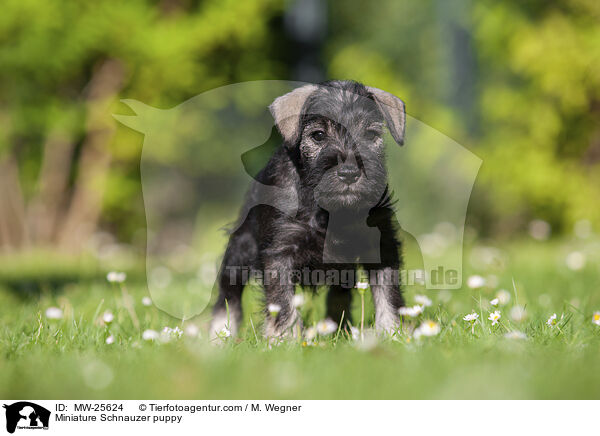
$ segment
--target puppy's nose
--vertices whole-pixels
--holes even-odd
[[[357,166],[345,165],[341,165],[337,171],[338,176],[344,183],[351,184],[357,181],[361,174],[360,170]]]

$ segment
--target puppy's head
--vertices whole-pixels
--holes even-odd
[[[329,211],[344,209],[368,210],[378,202],[387,185],[383,139],[383,131],[386,124],[397,143],[403,144],[405,117],[404,104],[400,99],[386,92],[350,81],[333,81],[317,85],[306,85],[276,99],[270,108],[284,140],[284,145],[293,152],[297,158],[303,185],[314,192],[314,198],[320,206]]]

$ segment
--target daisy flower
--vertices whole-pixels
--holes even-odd
[[[146,296],[144,297],[143,297],[141,301],[144,306],[148,307],[152,305],[152,301],[150,297]]]
[[[463,320],[468,322],[472,322],[476,321],[479,317],[479,314],[473,312],[469,314],[468,314],[463,317]]]
[[[281,310],[281,306],[277,304],[269,304],[267,310],[268,308],[268,311],[272,317],[276,317]]]
[[[516,322],[520,322],[524,320],[527,316],[527,312],[524,307],[523,307],[519,305],[516,305],[510,309],[510,317]]]
[[[115,338],[111,335],[107,337],[105,342],[106,342],[107,345],[113,344],[115,339],[113,339]]]
[[[469,314],[468,314],[463,317],[463,320],[470,323],[471,325],[471,331],[473,335],[474,333],[475,322],[478,320],[479,316],[477,313],[473,312]]]
[[[200,331],[198,327],[194,324],[189,324],[185,327],[184,332],[184,334],[189,337],[196,337],[199,335]]]
[[[495,307],[498,306],[499,302],[499,298],[495,298],[490,301],[490,304]]]
[[[293,305],[296,309],[304,304],[304,296],[301,294],[295,294],[293,298]]]
[[[230,337],[231,336],[231,332],[227,327],[223,327],[217,334],[217,337],[221,339],[226,339]]]
[[[496,325],[501,317],[500,311],[497,310],[489,314],[488,320],[492,321],[492,326]]]
[[[142,339],[148,341],[153,341],[159,338],[159,334],[157,331],[150,329],[146,330],[145,330],[142,335]]]
[[[592,317],[592,321],[595,325],[599,325],[600,327],[600,312],[597,311],[596,313],[595,311]]]
[[[102,318],[105,324],[110,324],[114,320],[114,316],[110,311],[106,311],[103,315],[103,317]]]
[[[337,323],[336,323],[330,319],[326,319],[318,322],[316,327],[317,331],[320,335],[328,335],[335,332],[337,329]]]
[[[478,275],[472,275],[474,276],[470,276],[467,280],[467,286],[472,289],[476,289],[481,288],[486,285],[485,284],[485,280],[482,276]]]
[[[317,331],[315,327],[311,326],[312,327],[307,328],[305,332],[305,336],[306,338],[309,342],[316,337],[317,333]]]
[[[557,316],[555,312],[547,321],[546,324],[552,328],[557,325],[558,321],[557,320]]]
[[[428,307],[432,305],[432,301],[427,296],[423,295],[416,295],[415,298],[415,302],[424,307]]]
[[[63,312],[60,308],[54,307],[50,307],[46,310],[45,314],[48,319],[59,319],[63,318]]]
[[[167,326],[165,326],[161,333],[161,339],[166,342],[172,339],[176,339],[180,338],[183,334],[183,332],[179,327],[171,328]]]
[[[430,320],[426,320],[413,332],[414,338],[418,338],[422,336],[434,336],[438,334],[441,330],[440,325],[434,321]]]
[[[505,305],[509,302],[511,298],[511,294],[506,290],[505,289],[501,289],[497,292],[496,297],[501,305]]]
[[[414,305],[416,306],[408,307],[403,307],[399,308],[398,313],[403,316],[416,317],[422,313],[423,313],[423,307],[419,305]]]
[[[355,285],[355,287],[360,295],[364,295],[364,294],[369,286],[369,283],[367,282],[357,282]]]
[[[126,273],[122,272],[112,271],[108,273],[106,278],[109,283],[121,283],[125,281],[126,279]]]

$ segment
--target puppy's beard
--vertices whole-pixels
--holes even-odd
[[[367,211],[376,205],[385,186],[385,183],[369,183],[362,179],[353,184],[349,185],[335,181],[322,181],[315,189],[314,193],[317,204],[327,211],[332,212],[343,210],[354,211]]]

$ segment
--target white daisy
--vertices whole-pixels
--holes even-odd
[[[424,307],[428,307],[432,305],[432,301],[427,296],[423,295],[416,295],[415,298],[415,302]]]
[[[217,334],[217,336],[221,339],[225,339],[230,337],[231,336],[231,332],[227,327],[223,327]]]
[[[350,331],[352,339],[355,341],[359,340],[360,336],[360,332],[358,328],[354,327],[350,327]]]
[[[107,281],[111,283],[121,283],[125,281],[126,279],[126,273],[122,272],[112,271],[107,274]]]
[[[152,305],[152,301],[150,297],[146,296],[144,297],[143,297],[141,301],[144,306],[148,307]]]
[[[473,322],[479,319],[479,314],[473,312],[469,314],[468,314],[463,317],[463,320],[469,322]]]
[[[296,309],[304,304],[304,296],[301,294],[295,294],[293,298],[293,305]]]
[[[490,301],[490,304],[495,307],[498,306],[499,302],[499,298],[495,298]]]
[[[501,317],[500,311],[497,310],[489,314],[488,320],[492,321],[492,326],[496,325]]]
[[[316,337],[317,333],[317,331],[315,327],[311,326],[312,327],[307,328],[305,332],[305,336],[308,341],[310,341]]]
[[[146,330],[145,330],[142,335],[142,338],[147,341],[153,341],[159,338],[160,335],[159,334],[157,331],[150,329]]]
[[[45,314],[48,319],[62,319],[63,317],[63,312],[60,308],[54,307],[50,307],[46,310]]]
[[[277,315],[281,310],[281,306],[277,304],[269,304],[267,310],[268,308],[268,311],[272,317],[276,317]]]
[[[189,325],[185,326],[184,333],[186,336],[194,338],[194,337],[198,337],[200,333],[200,329],[194,324],[187,324]]]
[[[422,336],[434,336],[438,334],[441,330],[440,325],[434,321],[430,320],[426,320],[413,332],[414,338],[418,338]]]
[[[524,320],[527,316],[527,312],[525,308],[519,305],[516,305],[510,309],[510,317],[516,322],[520,322]]]
[[[102,318],[105,324],[109,324],[113,322],[114,318],[114,316],[110,311],[106,311],[103,315],[103,317]]]
[[[317,331],[320,335],[328,335],[335,332],[337,329],[337,323],[330,319],[326,319],[318,322],[316,327]]]
[[[165,342],[167,342],[172,339],[176,339],[180,338],[183,334],[183,332],[179,327],[171,328],[167,326],[165,326],[162,331],[161,334],[161,339]]]
[[[505,305],[509,302],[511,298],[511,294],[506,290],[505,289],[501,289],[497,292],[496,297],[501,305]]]
[[[416,306],[408,307],[403,307],[399,308],[398,313],[402,316],[416,317],[422,313],[423,313],[423,307],[419,305],[414,305]]]
[[[557,314],[555,313],[547,320],[546,324],[552,328],[557,325],[558,321],[557,320]]]
[[[597,311],[596,313],[595,311],[592,317],[592,323],[596,325],[600,326],[600,312]]]
[[[477,313],[473,312],[470,314],[468,314],[463,317],[463,320],[469,322],[471,326],[471,331],[473,335],[476,321],[478,320],[479,316]]]
[[[111,335],[107,337],[105,342],[109,345],[114,343],[115,340],[113,336]]]
[[[486,285],[485,284],[485,280],[482,276],[478,275],[474,275],[467,278],[467,286],[472,289],[476,289],[481,288]]]

